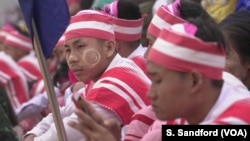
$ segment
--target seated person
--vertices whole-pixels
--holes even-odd
[[[150,80],[136,64],[130,59],[123,58],[117,53],[115,45],[115,40],[112,17],[100,11],[94,10],[84,10],[71,17],[71,21],[65,33],[65,39],[66,59],[70,70],[79,81],[84,82],[90,82],[86,85],[84,93],[81,96],[89,100],[97,110],[108,118],[113,120],[122,127],[130,122],[133,114],[142,108],[150,104],[148,99],[147,99],[145,94],[148,90],[150,84]],[[57,132],[51,115],[49,115],[40,122],[30,131],[29,131],[25,137],[25,141],[34,140],[38,141],[41,140],[58,140]],[[70,120],[77,120],[77,118],[73,112],[75,105],[71,102],[64,107],[61,111],[68,139],[72,141],[76,140],[85,140],[84,136],[78,131],[68,126],[67,122]]]
[[[182,24],[176,24],[167,29],[163,29],[149,52],[148,57],[147,69],[152,78],[152,83],[147,95],[151,102],[151,104],[157,118],[161,122],[156,125],[154,124],[148,131],[142,139],[142,141],[151,140],[161,140],[161,125],[164,124],[219,124],[227,125],[231,124],[250,124],[249,110],[250,104],[250,96],[248,91],[242,91],[231,86],[227,81],[223,81],[222,76],[225,65],[225,52],[224,48],[225,44],[222,34],[214,23],[208,23],[200,18],[196,18]],[[116,137],[105,126],[111,123],[106,119],[99,116],[104,124],[98,124],[95,120],[97,116],[94,117],[79,110],[75,110],[78,117],[78,122],[70,122],[69,124],[83,133],[90,140],[94,139],[96,141],[107,140],[112,141],[119,140],[119,137]],[[91,105],[87,105],[91,112],[94,113],[91,109]]]

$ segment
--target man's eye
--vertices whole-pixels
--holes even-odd
[[[156,79],[155,84],[160,84],[162,80],[157,80]]]
[[[65,52],[70,52],[70,49],[69,48],[65,48]]]
[[[77,48],[80,49],[86,46],[84,45],[78,45]]]

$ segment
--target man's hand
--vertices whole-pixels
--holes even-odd
[[[88,141],[101,141],[105,140],[112,141],[120,141],[121,135],[121,127],[115,122],[108,119],[103,119],[101,115],[100,116],[96,110],[90,105],[92,104],[88,103],[85,99],[86,104],[86,108],[87,108],[89,113],[87,114],[82,111],[78,109],[75,110],[75,112],[78,117],[78,123],[76,122],[69,122],[69,125],[74,128],[83,133]]]

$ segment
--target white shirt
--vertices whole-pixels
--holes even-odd
[[[126,58],[130,59],[136,56],[144,56],[145,51],[146,53],[147,48],[142,46],[141,44]]]
[[[232,74],[228,72],[226,72],[224,70],[223,75],[223,77],[222,75],[224,81],[226,82],[233,87],[238,89],[242,91],[248,91],[248,88],[243,84],[241,80],[240,80]]]
[[[26,135],[33,133],[38,137],[34,137],[34,141],[49,141],[49,140],[53,141],[57,141],[58,139],[56,127],[54,123],[52,114],[50,114],[46,117],[35,126],[32,130],[28,131]],[[74,103],[71,100],[67,99],[67,105],[63,107],[60,108],[61,115],[62,117],[63,123],[66,133],[67,139],[70,141],[83,141],[85,140],[84,135],[77,130],[70,127],[68,124],[69,121],[77,121],[77,117],[76,116],[73,112],[73,110],[75,107]],[[97,104],[93,103],[92,103],[94,108],[100,113],[100,114],[106,116],[103,118],[108,119],[113,119],[117,121],[118,123],[122,123],[121,122],[119,118],[116,114],[109,110]],[[116,55],[116,56],[112,61],[108,67],[106,71],[112,68],[118,64],[121,65],[125,58],[123,58],[119,55]],[[121,130],[123,131],[121,132],[125,132],[125,128]],[[69,99],[72,96],[68,96]]]

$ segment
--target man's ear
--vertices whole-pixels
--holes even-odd
[[[112,56],[113,56],[116,51],[115,41],[111,40],[107,40],[109,41],[105,41],[104,45],[105,43],[106,53],[106,54],[108,58]]]
[[[191,71],[192,85],[192,93],[193,93],[199,90],[201,85],[203,81],[203,77],[202,77],[201,73],[195,70]]]

